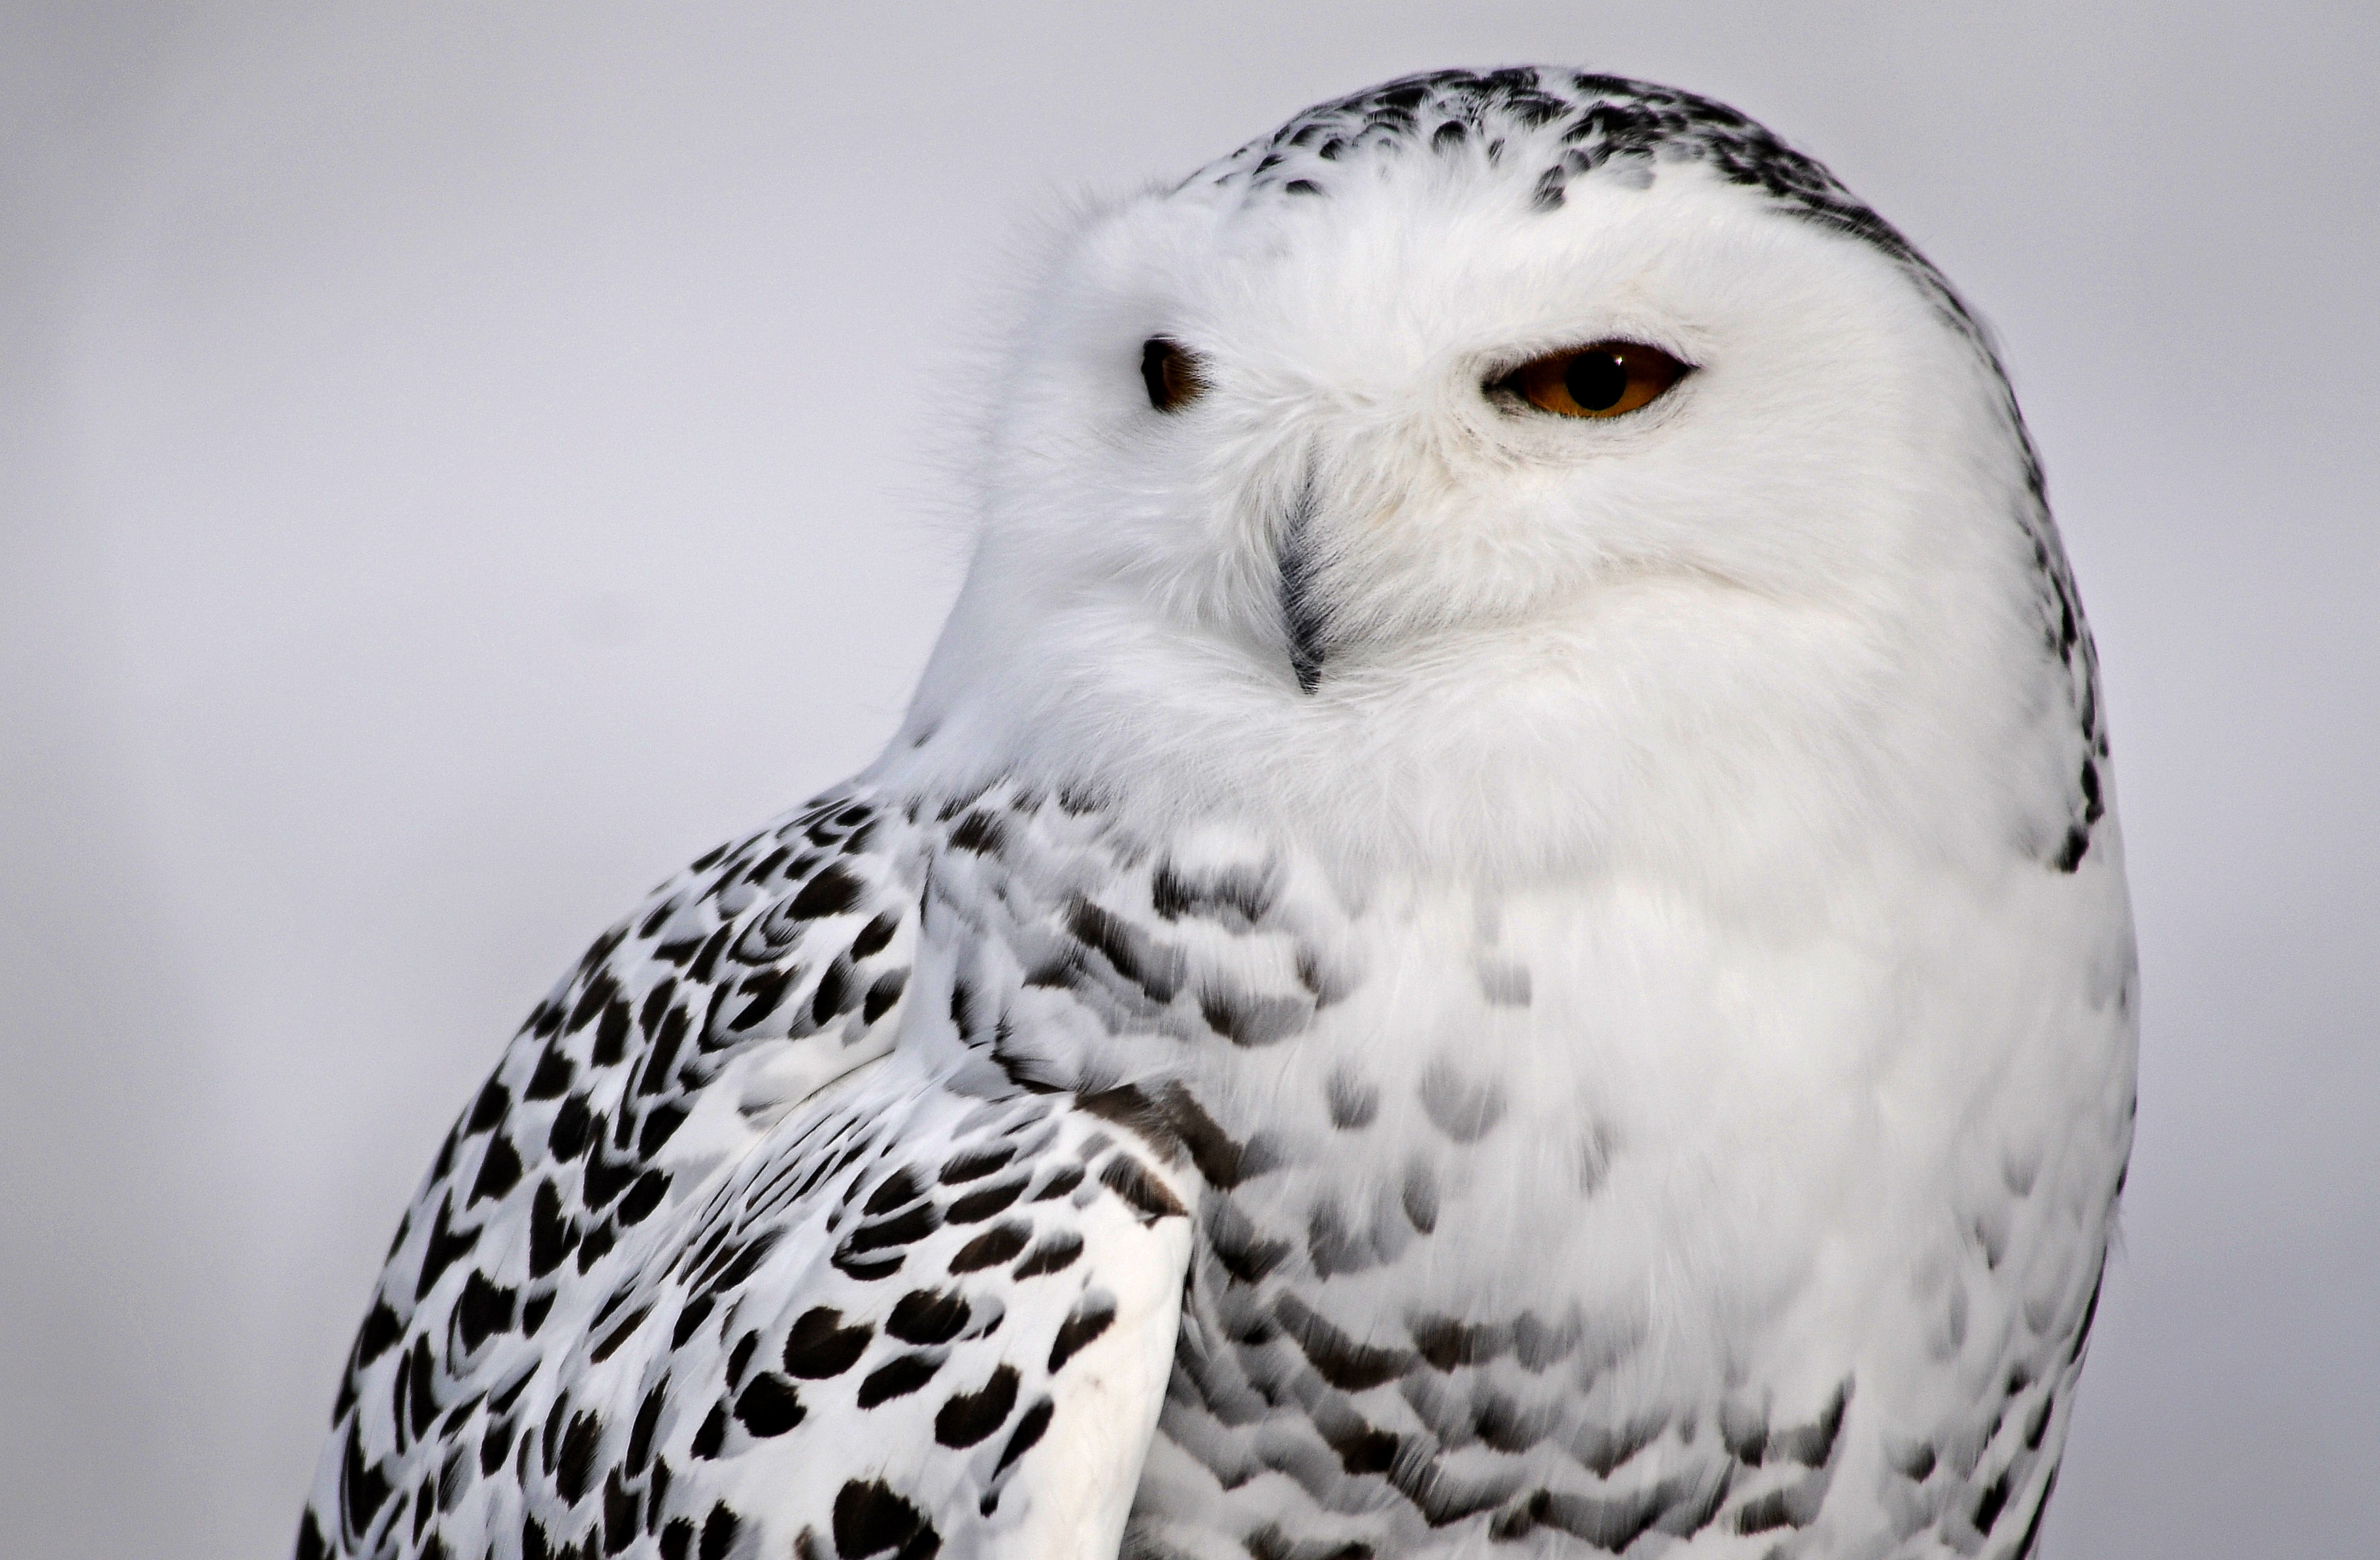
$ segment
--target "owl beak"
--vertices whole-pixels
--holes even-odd
[[[1278,547],[1279,595],[1291,666],[1302,693],[1311,696],[1318,690],[1325,655],[1325,615],[1319,598],[1311,525],[1314,506],[1313,487],[1309,479],[1284,519]]]

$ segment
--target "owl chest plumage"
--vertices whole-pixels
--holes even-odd
[[[1986,1535],[2036,1470],[2078,1359],[2129,1126],[2127,995],[2095,978],[2029,901],[2071,880],[1904,884],[1926,908],[1864,922],[1751,920],[1647,888],[1576,882],[1494,894],[1451,884],[1345,885],[1279,845],[1207,834],[1166,847],[1011,813],[993,850],[946,855],[935,874],[972,941],[953,980],[954,1033],[1004,1076],[1064,1089],[1196,1163],[1201,1185],[1176,1366],[1130,1530],[1145,1554],[1451,1554],[1481,1537],[1617,1551],[1657,1530],[1718,1554],[1735,1538],[1887,1535],[1917,1547],[1948,1530]]]

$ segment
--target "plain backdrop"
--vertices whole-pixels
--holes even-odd
[[[2380,520],[2374,502],[2380,6],[2354,4],[1939,6],[1241,4],[954,6],[16,4],[0,22],[0,1548],[11,1556],[250,1556],[285,1553],[346,1348],[391,1230],[441,1134],[527,1008],[591,935],[686,858],[860,765],[891,731],[965,558],[955,435],[979,414],[981,339],[1020,241],[1074,194],[1179,175],[1316,100],[1417,67],[1545,60],[1646,76],[1725,98],[1819,155],[1938,262],[2000,331],[2102,647],[2145,972],[2142,1113],[2127,1216],[2046,1548],[2056,1560],[2371,1554],[2380,1525],[2380,834],[2372,814],[2380,750]]]

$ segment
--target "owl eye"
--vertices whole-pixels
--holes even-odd
[[[1196,357],[1173,342],[1161,336],[1149,338],[1143,347],[1141,371],[1151,408],[1163,412],[1177,411],[1207,389]]]
[[[1525,363],[1489,387],[1512,393],[1541,410],[1572,418],[1613,418],[1639,409],[1666,393],[1693,369],[1659,348],[1635,341],[1608,340],[1552,354]]]

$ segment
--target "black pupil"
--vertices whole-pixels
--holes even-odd
[[[1627,389],[1628,372],[1621,361],[1610,352],[1590,351],[1573,356],[1564,372],[1564,386],[1577,406],[1588,411],[1602,411],[1619,403]]]
[[[1178,348],[1162,337],[1149,339],[1145,343],[1142,362],[1142,372],[1147,392],[1152,408],[1162,411],[1173,409],[1180,399],[1179,387],[1175,381]]]

